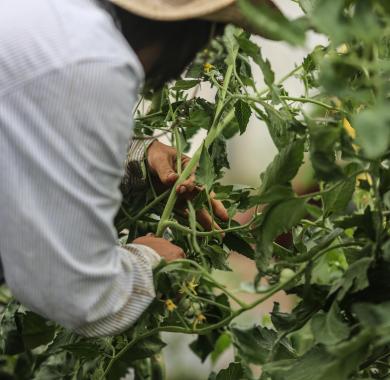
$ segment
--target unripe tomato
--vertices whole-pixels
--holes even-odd
[[[281,271],[280,276],[280,282],[284,283],[285,282],[289,281],[291,278],[295,276],[295,272],[291,269],[289,268],[285,268]]]

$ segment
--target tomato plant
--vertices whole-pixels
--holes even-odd
[[[209,379],[313,380],[390,379],[390,149],[390,4],[385,0],[298,0],[306,15],[291,22],[265,5],[256,7],[243,0],[240,5],[249,22],[270,38],[282,40],[294,46],[302,45],[309,29],[328,36],[329,44],[315,48],[295,69],[280,80],[276,79],[270,63],[247,33],[231,26],[227,27],[224,36],[211,41],[210,46],[198,55],[183,77],[157,93],[145,93],[152,102],[146,113],[135,111],[136,133],[145,137],[161,133],[170,137],[179,154],[188,152],[193,136],[202,128],[208,135],[185,168],[179,168],[178,185],[196,168],[196,177],[203,190],[187,204],[188,216],[175,212],[176,194],[174,190],[160,193],[154,190],[153,180],[145,170],[150,190],[132,193],[124,202],[116,223],[123,244],[150,231],[183,247],[187,255],[186,259],[158,266],[155,271],[156,299],[135,325],[122,335],[106,338],[86,339],[49,322],[22,307],[4,291],[1,325],[2,379],[121,379],[132,366],[137,379],[164,379],[160,353],[165,344],[159,334],[167,332],[198,335],[190,348],[203,360],[210,355],[217,356],[230,346],[234,346],[235,360],[226,369],[210,374]],[[265,122],[278,152],[261,177],[261,185],[256,189],[220,184],[224,169],[229,166],[225,141],[245,132],[251,115]],[[255,261],[258,273],[253,280],[252,292],[259,298],[249,304],[215,279],[213,269],[230,270],[227,259],[232,249]],[[242,328],[233,323],[235,318],[260,304],[282,290],[299,299],[291,313],[281,312],[277,302],[270,316],[271,324]],[[230,214],[229,222],[217,221],[223,230],[204,231],[196,221],[196,210],[209,207],[211,191],[222,201]],[[298,196],[290,184],[304,160],[310,160],[319,184],[318,192]],[[209,101],[187,91],[207,82],[216,90],[215,101]],[[290,96],[283,83],[293,75],[302,82],[302,97]],[[252,219],[242,226],[232,218],[237,212],[252,210]],[[264,76],[264,89],[253,80],[251,63],[259,66]],[[284,247],[276,243],[277,236],[291,230],[292,242]],[[253,375],[252,365],[262,365],[262,377]],[[260,285],[263,278],[268,285]]]

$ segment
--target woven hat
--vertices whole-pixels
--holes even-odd
[[[252,29],[245,19],[242,15],[237,4],[236,0],[109,0],[113,3],[130,12],[148,19],[163,21],[176,21],[196,18],[200,18],[215,22],[230,23],[234,24],[248,30]],[[253,3],[265,2],[274,7],[274,5],[271,0],[252,0]]]

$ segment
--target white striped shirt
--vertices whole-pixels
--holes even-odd
[[[94,0],[0,0],[0,250],[6,281],[16,298],[33,311],[87,336],[110,335],[123,331],[137,319],[154,297],[152,267],[160,260],[154,251],[144,246],[129,245],[128,250],[118,247],[113,221],[121,202],[119,186],[124,171],[123,166],[132,126],[131,113],[143,75],[140,63],[115,25],[111,16]]]

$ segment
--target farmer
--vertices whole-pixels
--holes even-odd
[[[134,141],[130,143],[125,169],[123,165],[132,128],[131,113],[144,79],[156,87],[179,75],[196,54],[208,41],[213,20],[222,24],[231,21],[239,25],[243,21],[232,0],[116,0],[112,2],[92,0],[1,0],[0,5],[0,254],[5,280],[15,297],[30,309],[86,336],[114,335],[130,327],[155,297],[151,269],[163,258],[168,261],[185,257],[182,249],[163,239],[151,236],[141,237],[125,247],[119,247],[113,221],[123,199],[119,189],[124,173],[123,187],[126,194],[132,187],[144,185],[140,174],[140,162],[145,159],[150,171],[167,187],[172,187],[178,177],[175,171],[176,150],[157,141]],[[190,196],[194,190],[194,179],[190,178],[175,191]],[[227,219],[226,211],[220,202],[213,200],[213,208],[218,218]],[[203,211],[199,216],[203,225],[210,227],[211,217]]]

